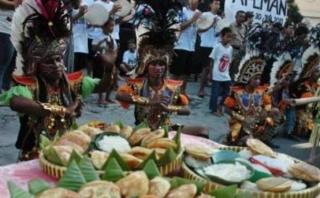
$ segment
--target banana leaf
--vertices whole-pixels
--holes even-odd
[[[68,163],[68,167],[72,161],[76,161],[74,162],[79,163],[83,158],[82,154],[79,153],[75,150],[73,150],[70,156],[69,162]]]
[[[85,156],[78,164],[79,167],[87,183],[88,182],[95,181],[95,180],[99,180],[99,177],[91,161],[88,157]]]
[[[217,189],[211,192],[210,191],[210,195],[215,196],[217,198],[236,198],[237,185],[233,185],[229,186]]]
[[[118,125],[122,130],[125,126],[124,123],[121,121],[118,121],[114,124]]]
[[[29,180],[28,186],[29,192],[34,195],[36,195],[44,191],[49,189],[50,187],[50,186],[46,181],[39,179],[34,179],[30,181]]]
[[[150,160],[154,160],[152,161],[157,162],[156,154],[154,150],[139,166],[139,169],[143,169],[146,165],[146,163]]]
[[[197,188],[197,194],[201,193],[203,191],[205,184],[205,182],[195,181],[179,177],[174,177],[169,180],[169,181],[171,185],[171,187],[172,189],[177,188],[183,185],[188,184],[195,184]]]
[[[12,182],[10,181],[8,181],[7,184],[9,189],[10,195],[11,198],[33,198],[34,196],[28,192],[25,191]]]
[[[46,136],[45,136],[41,134],[40,135],[40,149],[43,150],[52,143],[51,142]]]
[[[143,168],[144,171],[150,180],[153,179],[153,178],[161,175],[159,170],[154,160],[153,159],[149,159]]]
[[[134,132],[139,129],[144,128],[149,128],[149,126],[146,120],[142,122],[134,128],[133,132]]]
[[[55,149],[54,150],[52,146],[49,146],[47,147],[43,150],[45,158],[49,161],[53,163],[54,164],[62,166],[64,166],[64,165],[61,159]]]
[[[86,180],[79,167],[76,163],[75,161],[72,161],[63,176],[59,181],[57,186],[60,187],[74,191],[78,191],[86,182]]]
[[[177,154],[172,148],[168,148],[170,149],[167,149],[164,155],[159,159],[158,164],[160,166],[166,165],[167,164],[173,161],[177,158]]]
[[[169,126],[167,125],[160,127],[163,128],[165,132],[165,133],[164,137],[168,137],[169,135]]]
[[[173,139],[177,145],[177,148],[174,150],[178,153],[179,153],[181,149],[181,132],[182,128],[180,126],[179,128],[176,133],[176,134]]]
[[[102,167],[103,170],[106,170],[106,166],[112,158],[115,158],[117,162],[120,166],[122,170],[127,171],[131,170],[130,169],[126,162],[125,162],[115,149],[113,149],[104,165]]]
[[[116,158],[112,157],[108,162],[106,165],[104,175],[102,177],[103,181],[104,180],[115,182],[124,177],[125,175],[124,171],[123,170],[117,161]]]

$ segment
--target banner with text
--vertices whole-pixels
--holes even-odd
[[[225,0],[225,13],[226,17],[230,22],[234,22],[237,11],[242,10],[246,12],[251,11],[249,12],[253,12],[254,16],[254,22],[258,22],[261,23],[264,21],[269,21],[278,22],[284,24],[286,19],[288,7],[287,0]]]

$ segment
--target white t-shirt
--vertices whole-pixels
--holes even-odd
[[[74,52],[77,53],[83,53],[88,54],[88,38],[87,23],[84,17],[83,16],[81,17],[75,21],[74,20],[72,30],[74,45]],[[85,5],[89,6],[95,2],[92,0],[83,0],[81,5]],[[73,16],[77,14],[80,11],[75,9],[71,12]]]
[[[233,49],[231,45],[225,46],[224,46],[220,43],[218,43],[212,51],[210,55],[209,56],[214,62],[212,73],[212,80],[219,81],[229,81],[231,80],[229,72],[230,66],[232,59],[233,53]]]
[[[178,40],[175,45],[174,49],[184,50],[188,51],[193,52],[195,51],[195,47],[197,32],[197,27],[195,23],[194,23],[182,31]],[[182,12],[180,15],[178,20],[182,23],[186,21],[191,19],[195,13],[196,12],[198,12],[198,10],[193,11],[189,8],[185,7],[184,6]]]
[[[72,29],[74,45],[74,52],[77,53],[88,53],[88,38],[87,29],[87,25],[84,18],[82,17],[81,17],[73,23],[73,29]],[[76,14],[79,11],[75,11]]]
[[[215,30],[215,26],[210,27],[207,31],[200,33],[199,34],[201,39],[200,46],[203,47],[213,48],[216,46],[218,42],[219,36],[216,36],[217,32]],[[218,20],[222,19],[219,16],[215,15],[213,16],[218,17]]]
[[[128,51],[125,51],[123,55],[123,59],[122,62],[126,64],[132,69],[137,65],[137,53],[136,51],[132,52],[130,50],[126,50]]]
[[[88,38],[94,40],[98,40],[103,37],[104,33],[103,35],[103,31],[101,27],[88,27],[87,31],[88,33]]]
[[[11,32],[11,24],[10,19],[11,21],[13,16],[14,10],[2,9],[0,7],[0,32],[2,33],[9,34],[10,36]]]
[[[119,33],[120,35],[120,24],[118,23],[116,23],[113,30],[112,35],[112,36],[115,40],[119,40],[120,38]],[[120,18],[116,16],[115,15],[115,20],[118,20]]]

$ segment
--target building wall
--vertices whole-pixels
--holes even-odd
[[[314,25],[320,23],[320,0],[295,0],[295,2],[298,6],[300,10],[300,13],[305,17],[305,21],[309,22],[311,24],[309,25]]]

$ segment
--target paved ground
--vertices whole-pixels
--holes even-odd
[[[210,139],[219,142],[221,142],[228,129],[228,118],[227,116],[219,118],[210,114],[208,108],[208,96],[202,99],[197,97],[196,95],[198,87],[198,83],[190,83],[188,89],[191,99],[191,103],[190,107],[193,113],[189,116],[177,116],[173,118],[174,123],[189,124],[194,124],[206,126],[209,128],[210,134]],[[0,107],[0,165],[4,165],[16,162],[18,150],[15,149],[14,144],[17,136],[19,125],[18,116],[7,107]],[[115,122],[120,120],[128,124],[134,124],[133,111],[132,107],[128,110],[120,109],[118,104],[114,104],[110,105],[106,108],[98,107],[96,104],[96,96],[92,96],[85,101],[86,105],[83,112],[82,117],[78,120],[79,124],[85,123],[86,121],[96,119],[108,122]],[[288,140],[280,138],[276,138],[274,142],[281,146],[280,151],[291,155],[303,160],[307,160],[310,152],[310,144],[306,143],[298,143]],[[315,163],[320,168],[320,159],[317,159]],[[209,93],[209,88],[206,92]]]

